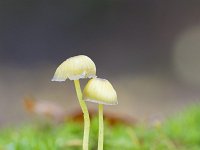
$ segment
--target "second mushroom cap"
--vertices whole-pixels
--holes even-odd
[[[94,78],[90,80],[89,81],[86,85],[83,92],[83,100],[88,101],[89,101],[101,104],[110,105],[114,105],[118,104],[116,91],[114,89],[110,82],[108,80],[99,78]]]

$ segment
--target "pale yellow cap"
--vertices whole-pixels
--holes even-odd
[[[81,78],[91,78],[96,77],[96,67],[94,63],[88,56],[83,55],[79,55],[77,56],[71,57],[69,58],[65,61],[57,68],[53,78],[52,77],[52,81],[64,81],[69,78],[71,80],[77,80]]]
[[[109,81],[105,79],[95,78],[91,79],[90,79],[88,83],[86,85],[83,92],[83,100],[97,103],[101,104],[110,105],[114,105],[118,104],[116,91],[115,91],[113,87]]]

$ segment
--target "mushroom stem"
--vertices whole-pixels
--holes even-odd
[[[99,104],[99,130],[98,145],[98,150],[103,150],[103,144],[104,130],[103,115],[103,105],[101,104]]]
[[[84,129],[83,144],[83,150],[88,150],[89,137],[90,127],[90,121],[89,114],[86,104],[82,99],[82,94],[79,80],[74,80],[75,87],[78,99],[83,113],[84,119]]]

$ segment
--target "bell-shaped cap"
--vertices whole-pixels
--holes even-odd
[[[90,79],[86,85],[83,91],[83,100],[97,103],[101,104],[110,105],[114,105],[118,104],[116,91],[115,91],[113,87],[109,81],[105,79],[95,78],[91,79]]]
[[[65,81],[67,79],[73,80],[77,80],[81,78],[91,78],[96,77],[96,67],[94,63],[88,56],[83,55],[79,55],[77,56],[71,57],[66,60],[57,68],[53,78],[52,77],[52,81]]]

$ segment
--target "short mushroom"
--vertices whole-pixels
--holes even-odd
[[[105,79],[95,78],[91,79],[90,79],[86,85],[83,91],[83,100],[92,102],[100,104],[99,105],[99,131],[98,146],[98,150],[103,150],[103,137],[104,131],[103,126],[103,105],[114,105],[118,104],[116,91],[115,91],[113,87],[109,81]]]
[[[84,118],[84,129],[83,146],[83,150],[88,150],[89,137],[90,123],[89,113],[86,105],[82,98],[82,93],[80,85],[79,79],[84,78],[91,78],[96,77],[96,67],[93,61],[87,56],[83,55],[78,55],[80,56],[76,56],[69,58],[62,63],[60,65],[56,70],[56,71],[52,79],[52,81],[60,81],[58,82],[64,81],[67,79],[74,80],[75,87],[77,95],[81,108],[83,112]]]

